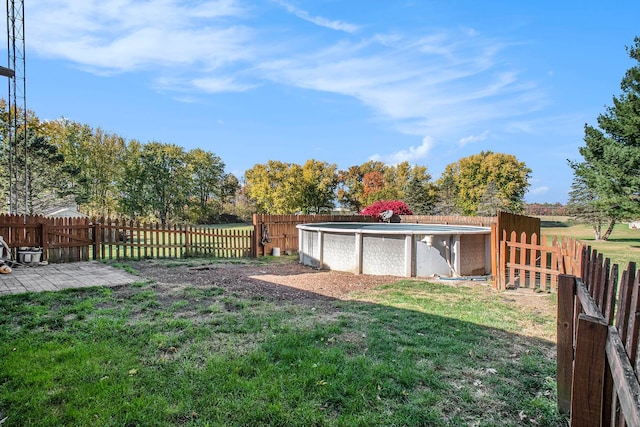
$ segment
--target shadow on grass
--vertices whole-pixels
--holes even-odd
[[[0,419],[8,416],[6,425],[85,425],[103,422],[112,425],[280,425],[284,426],[331,425],[430,425],[520,425],[524,419],[538,425],[554,426],[566,423],[555,412],[555,367],[553,342],[514,333],[522,323],[554,321],[520,314],[519,309],[499,296],[484,301],[473,288],[413,281],[384,285],[361,296],[371,302],[345,301],[261,280],[234,284],[214,275],[208,283],[185,285],[186,276],[162,275],[162,284],[148,284],[143,287],[100,288],[0,297]],[[506,325],[507,330],[488,325]],[[214,285],[216,292],[205,292]]]

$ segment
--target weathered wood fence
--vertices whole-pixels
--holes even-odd
[[[579,274],[581,267],[581,254],[584,244],[573,239],[565,237],[561,239],[553,237],[550,242],[546,235],[540,239],[536,233],[531,234],[511,232],[508,236],[505,230],[499,242],[498,259],[498,270],[494,282],[494,288],[501,290],[516,288],[528,288],[550,292],[556,292],[559,274]]]
[[[331,222],[377,222],[376,218],[371,216],[349,215],[279,215],[253,214],[255,256],[261,256],[270,255],[274,248],[278,248],[283,252],[290,250],[294,251],[298,251],[298,230],[295,225],[308,223]]]
[[[557,354],[557,376],[558,406],[561,411],[570,413],[570,424],[577,427],[604,426],[640,426],[640,366],[638,351],[640,336],[640,271],[636,271],[636,264],[631,262],[623,273],[618,285],[618,265],[611,266],[609,260],[588,247],[583,249],[581,277],[560,275],[558,283]]]
[[[252,250],[253,230],[231,229],[197,226],[162,225],[158,223],[141,223],[132,221],[114,220],[102,218],[93,222],[92,234],[93,259],[162,258],[176,258],[192,255],[201,255],[219,258],[239,258],[252,256]]]
[[[255,244],[257,256],[270,255],[275,246],[282,251],[292,250],[297,252],[298,246],[298,230],[295,225],[308,223],[331,222],[378,222],[377,218],[371,216],[351,215],[276,215],[256,214],[252,217],[255,231]],[[441,224],[488,226],[498,221],[497,217],[436,216],[416,215],[404,215],[400,217],[402,223]]]
[[[107,218],[48,218],[40,216],[0,215],[0,234],[10,248],[31,247],[41,248],[44,259],[50,262],[68,262],[90,260],[163,257],[174,258],[191,255],[201,255],[224,258],[234,258],[255,256],[252,252],[253,230],[230,229],[201,226],[162,225],[158,223],[144,223]]]

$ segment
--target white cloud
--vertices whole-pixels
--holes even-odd
[[[283,1],[278,1],[276,2],[288,10],[287,11],[293,14],[299,18],[316,25],[334,30],[347,32],[348,33],[353,33],[358,31],[360,27],[356,25],[347,23],[339,20],[332,20],[318,16],[312,16],[306,11],[299,9],[292,5]]]
[[[432,135],[444,140],[482,123],[512,117],[523,111],[535,110],[541,106],[541,92],[529,83],[520,81],[519,72],[504,65],[499,56],[504,46],[500,43],[465,34],[441,32],[417,37],[396,34],[386,37],[380,35],[355,41],[343,40],[325,48],[276,60],[263,62],[257,66],[265,77],[283,84],[354,97],[373,110],[379,117],[393,121],[400,131],[413,135]]]
[[[430,149],[434,146],[432,138],[427,136],[423,138],[421,145],[417,147],[411,146],[407,149],[400,150],[396,152],[386,155],[379,155],[377,154],[370,157],[370,160],[381,161],[387,164],[395,165],[405,161],[411,164],[417,163],[426,158]]]
[[[470,143],[482,141],[487,139],[489,135],[489,131],[485,130],[482,134],[478,135],[472,135],[465,137],[461,138],[458,143],[460,147],[463,147]]]
[[[228,63],[246,59],[251,55],[251,30],[241,25],[228,23],[229,18],[242,18],[244,11],[232,0],[205,1],[192,4],[177,0],[151,0],[143,2],[127,2],[119,0],[43,0],[26,11],[30,20],[28,41],[29,49],[44,57],[67,59],[96,72],[125,72],[144,69],[174,68],[198,66],[203,69],[214,69]]]
[[[467,137],[480,123],[489,128],[494,121],[509,118],[514,128],[526,128],[531,124],[518,122],[519,115],[539,108],[544,100],[542,92],[532,84],[522,81],[519,71],[502,58],[506,43],[489,39],[474,31],[426,31],[419,33],[386,32],[384,28],[374,34],[361,34],[366,30],[345,22],[314,16],[281,0],[274,0],[289,12],[316,25],[340,31],[330,34],[304,33],[305,37],[295,37],[295,33],[274,31],[269,22],[259,21],[256,9],[241,6],[239,0],[202,0],[195,2],[180,0],[150,0],[135,2],[120,0],[42,0],[32,7],[27,1],[29,21],[29,50],[43,57],[67,60],[95,73],[105,74],[143,71],[151,73],[150,83],[159,90],[177,92],[181,95],[246,91],[269,82],[317,91],[328,92],[355,98],[372,111],[373,115],[403,133],[416,136],[430,135],[436,140],[459,141],[461,146],[483,136]],[[397,154],[411,157],[420,156],[418,148]],[[353,31],[359,31],[358,37],[350,36]],[[258,9],[259,3],[247,3]]]
[[[540,186],[529,191],[530,194],[533,195],[543,195],[549,192],[550,188],[546,186]]]
[[[208,78],[194,79],[192,82],[194,87],[201,89],[208,93],[231,92],[243,92],[254,88],[258,85],[246,84],[240,83],[231,78],[221,78],[212,77]]]

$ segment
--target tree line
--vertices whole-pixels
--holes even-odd
[[[426,166],[411,165],[406,161],[393,166],[376,161],[370,161],[340,171],[336,165],[312,159],[302,165],[269,160],[266,164],[257,164],[245,172],[244,193],[256,203],[257,211],[270,214],[305,213],[318,213],[331,210],[338,205],[352,212],[358,212],[375,202],[383,200],[403,200],[416,215],[495,215],[498,210],[522,214],[524,207],[524,195],[528,187],[531,170],[513,155],[483,151],[478,154],[467,157],[448,165],[439,179],[434,182]]]
[[[223,212],[235,212],[235,197],[240,186],[237,177],[225,171],[225,164],[219,156],[199,148],[187,151],[178,145],[153,141],[144,144],[136,140],[126,140],[118,135],[64,118],[46,121],[39,119],[31,110],[26,114],[27,134],[25,139],[24,122],[18,126],[14,145],[8,143],[9,121],[14,119],[14,111],[9,112],[5,101],[0,99],[0,136],[3,141],[0,171],[4,179],[0,180],[0,200],[7,201],[2,210],[15,213],[42,214],[53,208],[77,204],[82,212],[91,216],[116,216],[147,220],[208,223],[217,221]],[[19,110],[17,117],[25,116]]]
[[[14,144],[8,144],[9,123],[15,112],[9,112],[5,101],[0,100],[0,135],[3,139],[0,172],[6,179],[0,180],[0,198],[11,202],[1,210],[32,215],[45,213],[55,207],[76,205],[88,216],[114,216],[162,222],[216,223],[225,215],[248,220],[252,213],[286,214],[295,212],[308,213],[326,212],[340,206],[351,212],[358,212],[380,200],[403,200],[415,214],[464,215],[494,215],[499,209],[521,214],[524,206],[523,197],[529,185],[530,169],[512,155],[487,151],[461,159],[447,166],[441,177],[434,181],[426,166],[403,163],[388,165],[374,160],[341,170],[334,164],[311,159],[301,165],[271,160],[264,164],[257,164],[245,172],[242,182],[232,174],[226,172],[224,161],[214,153],[199,148],[187,150],[177,145],[153,141],[144,143],[64,118],[42,121],[30,110],[26,116],[28,137],[24,139],[24,126],[19,126]]]

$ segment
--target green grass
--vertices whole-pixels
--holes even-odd
[[[555,413],[555,355],[552,341],[555,317],[523,306],[479,284],[471,287],[406,280],[358,294],[359,301],[324,300],[306,304],[276,302],[267,298],[243,297],[216,287],[187,287],[178,294],[163,293],[156,284],[108,289],[99,288],[0,297],[0,419],[7,417],[3,426],[97,425],[110,426],[263,426],[510,426],[523,425],[560,426],[567,422]]]
[[[621,269],[626,268],[629,262],[633,261],[640,264],[640,230],[630,230],[627,224],[617,224],[614,229],[608,241],[595,241],[592,227],[588,224],[580,223],[573,221],[568,217],[541,217],[541,231],[543,235],[552,236],[568,236],[583,241],[599,252],[611,259],[612,263],[617,263]]]

